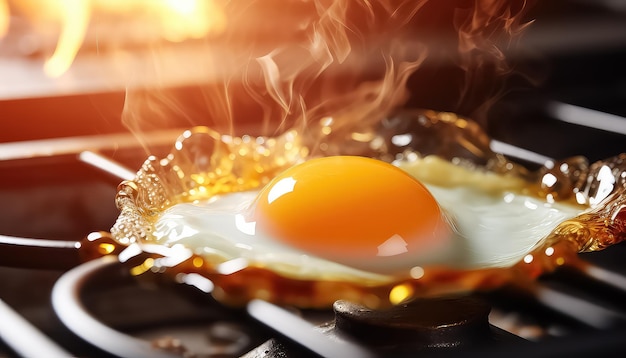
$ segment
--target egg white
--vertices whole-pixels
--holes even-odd
[[[384,276],[355,269],[333,262],[312,256],[285,245],[255,230],[255,223],[245,221],[246,214],[257,195],[257,190],[220,195],[205,201],[177,204],[165,210],[154,225],[153,235],[159,244],[169,246],[181,244],[198,254],[218,263],[240,258],[245,259],[256,267],[264,267],[288,277],[296,277],[300,279],[342,279],[351,280],[358,279],[371,280],[375,282],[388,280]]]
[[[581,213],[585,208],[565,203],[549,203],[539,198],[522,194],[520,189],[525,185],[519,179],[465,169],[436,158],[396,164],[421,181],[430,191],[446,214],[452,227],[454,248],[449,249],[450,254],[436,257],[435,262],[403,258],[407,262],[406,273],[414,266],[434,265],[465,269],[500,267],[508,267],[518,262],[560,223]],[[255,223],[246,221],[246,215],[257,194],[256,190],[217,196],[201,202],[177,204],[165,210],[155,222],[153,235],[157,242],[169,246],[180,244],[217,263],[243,258],[256,267],[264,267],[283,275],[300,279],[358,280],[363,283],[389,280],[386,275],[354,268],[310,255],[288,246],[256,230]]]

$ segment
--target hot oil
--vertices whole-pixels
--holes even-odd
[[[570,169],[586,180],[558,179],[554,186],[559,193],[548,190],[544,176],[551,170],[543,168],[535,172],[528,171],[485,149],[479,161],[468,157],[464,147],[479,148],[484,137],[480,132],[473,132],[475,123],[462,118],[463,125],[451,120],[449,114],[430,111],[414,111],[411,116],[403,115],[405,121],[412,120],[426,126],[436,126],[438,131],[467,131],[469,127],[474,134],[466,134],[456,153],[448,153],[451,158],[440,158],[449,165],[506,178],[502,183],[507,189],[534,195],[548,203],[560,199],[574,205],[591,206],[589,211],[564,222],[513,266],[480,269],[462,270],[449,266],[414,266],[399,276],[374,277],[357,281],[325,276],[321,279],[304,279],[278,273],[268,266],[236,259],[226,261],[218,256],[192,254],[191,248],[171,247],[149,248],[155,242],[151,235],[152,224],[162,210],[176,203],[209,200],[215,195],[258,187],[284,168],[307,158],[308,148],[294,141],[300,136],[287,136],[275,139],[233,138],[214,137],[205,127],[183,135],[167,161],[148,160],[134,181],[122,185],[116,201],[123,212],[112,232],[117,241],[127,244],[137,241],[145,250],[174,260],[148,259],[132,270],[139,275],[145,272],[163,273],[184,283],[189,274],[197,274],[211,281],[214,287],[213,294],[218,300],[235,305],[257,298],[305,307],[327,307],[340,298],[375,308],[381,308],[415,298],[497,288],[505,284],[529,285],[536,277],[565,265],[579,267],[585,265],[576,254],[581,251],[600,249],[624,239],[624,172],[624,155],[587,166],[577,158],[554,165]],[[383,157],[392,152],[402,153],[398,160],[405,161],[422,157],[417,146],[412,149],[387,147],[381,156],[380,147],[372,147],[371,143],[361,147],[363,155]],[[612,194],[600,190],[611,177],[601,178],[600,172],[606,172],[605,167],[611,167],[617,181]],[[279,149],[290,149],[277,156],[272,156],[268,143],[275,143]],[[199,177],[197,162],[204,163],[219,163],[214,167],[203,167]],[[243,168],[237,168],[235,162],[245,162],[257,165]],[[414,129],[410,134],[417,137],[424,131]],[[593,206],[588,201],[600,200],[600,194],[605,198]],[[221,161],[209,160],[217,152]],[[571,200],[584,198],[588,199],[580,203]],[[241,170],[248,170],[246,176],[241,176]],[[209,137],[213,146],[205,145]],[[205,183],[212,188],[201,189]],[[224,158],[233,158],[231,163]]]

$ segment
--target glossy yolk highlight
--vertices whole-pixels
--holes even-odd
[[[260,192],[255,204],[254,218],[257,230],[304,252],[358,268],[379,271],[395,270],[416,258],[446,246],[449,238],[448,229],[437,202],[424,186],[402,170],[384,162],[368,158],[343,156],[314,159],[289,169],[275,178]]]

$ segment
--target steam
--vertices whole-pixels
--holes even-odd
[[[458,93],[457,108],[438,108],[453,111],[469,101],[477,101],[476,83],[492,77],[494,83],[489,85],[497,91],[502,78],[512,71],[504,57],[503,48],[514,45],[514,40],[525,27],[523,16],[528,4],[523,0],[434,1],[430,0],[256,0],[246,1],[212,0],[0,0],[0,37],[8,30],[8,3],[34,19],[48,17],[62,24],[57,48],[46,64],[46,71],[52,76],[60,76],[72,62],[95,14],[100,13],[149,18],[158,23],[159,36],[171,42],[192,40],[195,62],[187,55],[179,55],[173,67],[170,47],[168,56],[155,47],[153,63],[139,63],[136,72],[158,80],[163,78],[163,86],[137,90],[141,85],[130,78],[122,121],[141,139],[145,139],[150,130],[170,127],[185,128],[205,124],[224,134],[232,134],[252,128],[264,135],[275,135],[294,129],[306,135],[319,130],[325,134],[342,135],[366,130],[391,111],[405,104],[410,97],[406,84],[418,71],[427,71],[426,64],[450,59],[438,57],[442,47],[451,47],[456,67],[465,75],[462,84],[450,84],[449,93]],[[198,82],[182,89],[171,88],[176,66],[198,68]],[[483,110],[489,107],[497,95],[489,95],[477,106]],[[447,26],[453,29],[455,38],[437,37],[448,30]],[[311,136],[319,145],[324,139]],[[431,26],[430,31],[422,31],[424,26]]]
[[[450,92],[459,92],[458,103],[474,100],[473,84],[486,78],[501,79],[512,71],[503,55],[503,47],[511,46],[527,24],[522,21],[527,1],[492,0],[436,2],[423,0],[329,0],[290,1],[224,2],[222,10],[229,25],[217,41],[208,41],[206,45],[214,50],[207,58],[205,66],[215,68],[220,75],[214,82],[197,84],[201,93],[195,106],[203,108],[203,113],[185,113],[188,105],[162,91],[155,90],[139,94],[129,92],[124,122],[139,135],[169,113],[176,110],[179,126],[208,125],[223,133],[235,134],[244,128],[255,127],[264,135],[276,135],[294,128],[305,134],[321,129],[325,134],[344,135],[355,132],[363,132],[393,110],[403,105],[409,97],[407,82],[429,59],[433,45],[433,38],[420,38],[420,21],[429,16],[428,12],[444,13],[457,35],[456,44],[453,39],[444,46],[454,44],[456,67],[465,74],[461,88],[450,88]],[[476,112],[486,110],[497,97],[499,82],[495,80],[486,87],[493,87],[495,94],[486,95]],[[323,137],[315,138],[316,145],[323,142]]]
[[[366,126],[406,100],[406,82],[410,75],[423,61],[427,53],[426,47],[414,42],[409,50],[405,26],[426,1],[315,0],[311,1],[264,1],[224,3],[223,11],[230,25],[217,40],[207,42],[208,53],[205,65],[218,70],[219,76],[211,83],[198,83],[196,90],[202,93],[193,107],[204,108],[201,114],[184,113],[185,100],[173,97],[167,90],[129,91],[123,118],[125,124],[139,135],[155,127],[154,122],[167,122],[167,115],[180,126],[208,125],[228,134],[233,134],[247,125],[252,125],[265,135],[276,135],[296,127],[300,132],[326,118],[333,117],[333,130],[340,131],[358,124]],[[264,25],[258,16],[266,16],[274,33],[248,24]]]
[[[472,7],[456,9],[454,15],[454,25],[458,35],[458,65],[465,73],[465,81],[458,102],[471,101],[471,84],[475,83],[481,78],[490,77],[497,80],[500,85],[494,84],[490,89],[494,92],[493,96],[489,97],[471,114],[475,117],[481,117],[499,97],[501,93],[502,80],[513,71],[505,57],[502,49],[514,46],[525,28],[533,22],[524,19],[525,12],[529,6],[528,1],[482,0],[473,3]]]

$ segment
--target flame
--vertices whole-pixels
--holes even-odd
[[[47,75],[51,77],[57,77],[66,72],[69,68],[81,45],[89,23],[90,9],[88,2],[80,0],[62,0],[58,1],[59,6],[58,19],[63,24],[56,49],[52,56],[48,59],[44,65],[44,70]]]
[[[189,39],[198,39],[213,34],[221,32],[226,25],[225,18],[220,6],[213,0],[0,0],[0,37],[7,34],[9,22],[9,2],[20,13],[29,18],[37,25],[52,23],[60,27],[58,42],[53,54],[47,59],[44,65],[44,72],[51,77],[59,77],[69,69],[82,45],[94,15],[111,15],[144,17],[149,20],[158,22],[160,36],[167,41],[180,42]]]
[[[9,8],[7,0],[0,0],[0,39],[7,34],[9,28],[10,16]]]

